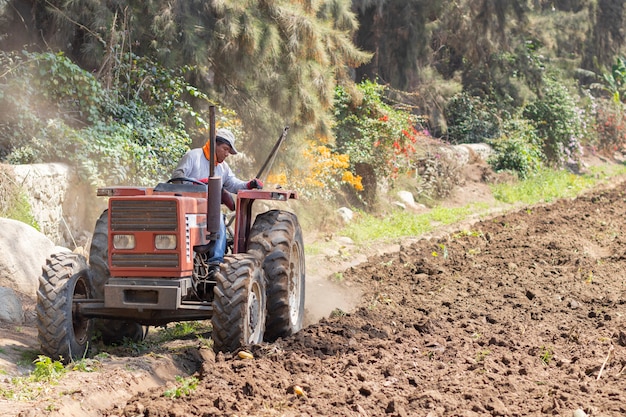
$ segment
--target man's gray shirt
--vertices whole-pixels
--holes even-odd
[[[180,161],[177,167],[172,174],[172,178],[176,178],[185,177],[195,179],[201,179],[208,178],[210,174],[210,161],[206,159],[202,148],[196,148],[187,152]],[[239,179],[233,173],[228,164],[224,161],[216,166],[213,174],[222,178],[222,187],[228,191],[235,194],[242,189],[247,189],[247,182]]]

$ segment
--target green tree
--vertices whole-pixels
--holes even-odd
[[[625,14],[626,6],[623,0],[599,0],[596,2],[591,2],[589,6],[590,10],[590,16],[593,23],[591,27],[591,32],[588,36],[589,40],[584,51],[582,59],[582,67],[591,71],[598,72],[604,67],[609,66],[624,44],[624,34]]]
[[[394,88],[405,90],[414,89],[419,80],[418,74],[421,66],[428,62],[428,57],[431,52],[429,47],[432,28],[431,22],[440,14],[443,8],[443,1],[421,0],[353,0],[353,8],[358,14],[360,26],[356,36],[356,42],[361,48],[375,53],[373,59],[358,68],[356,72],[357,80],[365,78],[372,80],[378,79]]]
[[[42,34],[41,43],[64,51],[84,68],[95,71],[105,86],[114,85],[113,78],[125,76],[116,70],[128,54],[149,57],[166,68],[189,67],[186,77],[194,85],[237,111],[258,148],[271,147],[266,142],[268,132],[278,131],[285,122],[293,125],[292,132],[329,131],[332,120],[332,105],[335,84],[351,84],[350,69],[367,61],[370,55],[356,48],[350,38],[359,26],[348,0],[325,0],[314,2],[293,2],[289,0],[162,0],[118,2],[47,0],[34,3],[32,16],[35,23],[31,31]]]

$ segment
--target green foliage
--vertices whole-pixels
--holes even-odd
[[[542,141],[542,149],[546,163],[558,167],[568,164],[579,164],[581,155],[580,140],[583,129],[582,111],[577,107],[576,102],[566,87],[554,77],[545,77],[544,85],[537,100],[527,105],[523,110],[523,116],[534,122],[537,134]]]
[[[71,371],[88,372],[94,372],[100,369],[102,364],[98,359],[83,358],[79,360],[71,363]]]
[[[39,226],[32,213],[32,209],[25,192],[21,187],[16,184],[10,172],[5,168],[0,167],[0,217],[12,219],[25,223],[39,230]]]
[[[63,364],[59,361],[54,361],[50,358],[41,354],[34,362],[35,368],[32,374],[32,381],[44,381],[50,383],[54,382],[61,378],[67,371]]]
[[[192,126],[206,133],[206,124],[200,111],[195,111],[189,99],[208,103],[208,98],[184,80],[182,71],[167,70],[144,58],[127,60],[117,68],[119,73],[117,89],[107,90],[89,73],[79,68],[62,54],[27,54],[22,56],[7,54],[0,56],[0,68],[5,70],[0,78],[0,108],[13,109],[0,115],[0,151],[10,163],[65,162],[77,166],[80,175],[96,186],[121,184],[152,185],[160,179],[166,179],[177,162],[187,149],[190,142],[185,119],[190,120]]]
[[[334,88],[337,83],[352,84],[350,68],[356,67],[370,59],[371,55],[355,47],[351,37],[359,26],[349,0],[325,0],[313,2],[234,0],[211,1],[191,0],[180,2],[156,1],[100,2],[78,0],[67,2],[36,2],[32,8],[37,36],[47,41],[46,46],[53,49],[79,51],[77,61],[84,68],[93,69],[106,88],[116,88],[114,84],[128,75],[117,67],[133,62],[126,57],[129,52],[149,58],[167,70],[189,64],[186,80],[193,80],[199,91],[209,92],[241,115],[256,149],[270,150],[265,135],[271,128],[286,122],[294,127],[292,136],[317,130],[327,134],[332,122],[331,110]],[[158,69],[156,74],[148,74],[151,79],[158,79]],[[171,96],[173,106],[180,99]],[[128,93],[120,84],[121,94]]]
[[[540,354],[539,355],[540,359],[544,365],[549,365],[551,361],[553,358],[553,352],[552,348],[546,346],[542,346],[540,350]]]
[[[36,54],[25,52],[26,63],[30,68],[30,74],[31,88],[41,93],[42,98],[55,109],[54,113],[60,115],[66,123],[79,126],[87,122],[94,122],[99,119],[102,102],[106,97],[102,88],[94,75],[82,69],[61,53],[44,52]]]
[[[176,323],[171,327],[166,327],[159,331],[158,336],[158,341],[163,342],[181,339],[193,335],[201,333],[206,333],[210,331],[211,327],[210,323],[201,321],[185,321]]]
[[[618,56],[615,63],[612,66],[610,71],[604,71],[602,75],[604,83],[604,88],[610,95],[615,103],[621,103],[624,99],[624,92],[626,92],[626,60],[624,57]]]
[[[366,80],[357,85],[360,98],[350,94],[342,87],[337,87],[335,95],[335,116],[336,122],[333,128],[336,140],[336,148],[338,152],[349,156],[351,165],[364,164],[372,167],[378,177],[396,176],[399,172],[404,172],[410,168],[411,156],[416,152],[416,145],[419,135],[428,135],[427,131],[418,132],[419,122],[418,118],[405,111],[397,109],[385,102],[384,96],[386,87],[371,81]]]
[[[184,378],[180,376],[176,376],[176,381],[178,384],[176,387],[169,389],[164,392],[164,396],[170,398],[180,398],[184,396],[189,396],[197,387],[199,381],[196,377],[192,377]]]
[[[475,362],[484,362],[487,357],[491,354],[491,351],[487,349],[482,349],[478,351],[475,356]]]
[[[503,135],[496,139],[489,141],[495,153],[488,161],[489,163],[496,172],[505,171],[511,171],[516,173],[519,178],[525,179],[533,175],[541,168],[543,155],[541,151],[541,142],[537,135],[533,124],[527,120],[523,119],[513,119],[505,122],[503,126]]]
[[[92,372],[98,369],[99,365],[98,361],[84,358],[65,367],[60,361],[54,361],[49,357],[42,355],[37,355],[36,359],[32,359],[31,352],[27,352],[31,358],[28,362],[34,364],[34,369],[28,376],[22,377],[15,377],[10,379],[10,386],[7,388],[0,387],[0,398],[16,401],[32,401],[49,391],[49,386],[58,383],[60,379],[70,371]]]
[[[501,131],[499,118],[497,114],[497,105],[466,92],[462,92],[451,98],[446,104],[445,112],[448,129],[448,134],[450,142],[455,143],[480,143],[492,138],[498,137]]]

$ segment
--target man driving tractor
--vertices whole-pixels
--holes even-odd
[[[234,194],[240,190],[247,189],[262,189],[263,183],[257,178],[246,181],[237,178],[225,160],[229,155],[234,155],[238,153],[235,147],[235,136],[230,130],[222,128],[216,131],[215,146],[215,165],[214,176],[222,178],[222,189]],[[182,158],[172,174],[172,178],[188,178],[195,179],[206,183],[210,174],[210,140],[203,147],[189,150]],[[226,228],[223,216],[220,216],[220,227],[213,254],[208,260],[210,276],[219,270],[219,264],[223,262],[226,249]],[[234,203],[230,197],[221,201],[234,211]]]

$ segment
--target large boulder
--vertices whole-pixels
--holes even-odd
[[[48,256],[52,253],[61,250],[49,238],[32,227],[16,220],[0,218],[0,257],[0,287],[7,287],[30,297],[35,297],[38,286],[38,278],[42,272],[42,267],[45,263]]]

